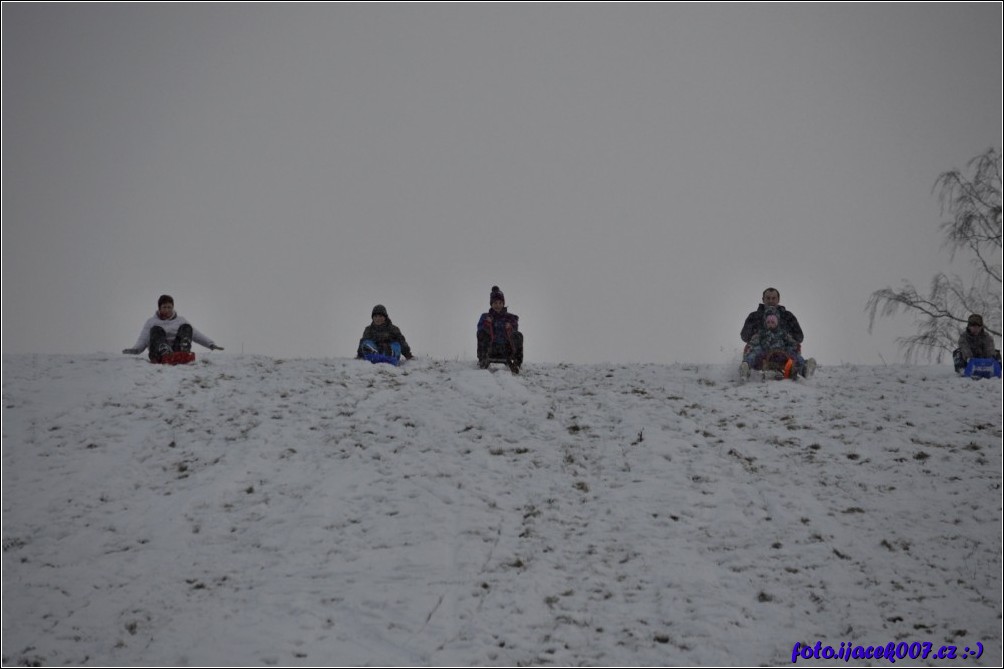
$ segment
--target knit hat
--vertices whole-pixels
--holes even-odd
[[[779,324],[779,316],[777,311],[774,307],[770,307],[765,310],[765,314],[764,321],[766,325],[770,328],[776,328]]]
[[[162,306],[166,303],[174,304],[174,299],[169,295],[165,294],[158,297],[158,308]]]
[[[971,314],[968,319],[968,325],[977,325],[982,327],[984,324],[981,314]]]
[[[500,299],[505,305],[505,299],[504,295],[498,286],[493,286],[491,290],[489,305]]]
[[[383,305],[379,304],[374,306],[370,316],[382,315],[387,319],[388,315],[387,309]]]

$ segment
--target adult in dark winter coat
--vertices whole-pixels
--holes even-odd
[[[762,327],[758,328],[748,342],[740,368],[741,378],[749,378],[751,370],[765,369],[765,363],[779,364],[791,360],[791,368],[786,374],[790,373],[792,378],[799,376],[807,377],[812,376],[816,366],[815,360],[811,358],[807,360],[803,359],[800,353],[800,345],[791,333],[785,329],[781,322],[780,311],[777,306],[765,306]]]
[[[174,310],[174,299],[169,295],[162,295],[158,300],[158,309],[154,316],[146,321],[134,346],[123,350],[123,354],[138,354],[149,348],[149,357],[151,361],[160,362],[163,357],[174,352],[189,351],[193,341],[211,350],[223,350],[222,346],[215,344],[213,340],[198,331]]]
[[[753,337],[763,326],[766,309],[770,307],[777,309],[780,321],[780,327],[800,345],[803,341],[804,335],[796,317],[789,311],[779,304],[780,299],[779,290],[769,287],[763,291],[762,302],[756,310],[748,315],[745,321],[740,334],[742,341],[748,344]]]
[[[498,286],[493,286],[490,293],[490,310],[480,316],[477,326],[477,353],[480,368],[488,368],[491,358],[502,358],[508,361],[513,371],[517,371],[523,362],[523,337],[519,330],[519,317],[506,309],[504,295]]]
[[[958,348],[953,351],[953,361],[956,372],[963,372],[971,358],[994,359],[1001,362],[1001,353],[995,348],[992,335],[985,330],[982,315],[978,314],[971,314],[968,319],[966,328],[961,332],[958,342]]]
[[[412,359],[413,355],[410,347],[400,329],[391,322],[386,308],[379,304],[373,307],[371,314],[372,323],[365,328],[357,349],[357,357],[362,358],[364,354],[364,349],[371,346],[375,348],[377,353],[388,356],[402,355],[407,359]]]

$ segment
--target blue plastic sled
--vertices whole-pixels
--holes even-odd
[[[400,344],[396,342],[391,343],[391,355],[385,355],[380,353],[374,343],[367,341],[363,343],[363,358],[375,364],[380,363],[387,363],[398,367],[400,363],[401,349]]]
[[[400,357],[389,356],[378,353],[367,353],[362,357],[372,363],[387,363],[396,366],[400,364]]]
[[[1002,377],[1002,368],[1001,363],[994,359],[990,358],[971,358],[968,363],[963,373],[964,377],[981,378]]]

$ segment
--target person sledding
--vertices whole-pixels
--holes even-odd
[[[958,347],[953,352],[953,360],[955,371],[960,374],[979,377],[996,376],[1001,377],[1001,355],[1000,350],[996,349],[992,335],[985,330],[982,314],[971,314],[967,320],[967,326],[960,334],[958,341]],[[975,361],[981,362],[979,369],[975,369]]]
[[[493,361],[505,363],[514,374],[519,372],[523,362],[523,337],[519,329],[519,316],[507,311],[504,295],[498,286],[493,286],[490,292],[490,310],[480,316],[476,329],[478,363],[480,368],[487,369]]]
[[[222,346],[217,345],[214,341],[194,328],[187,320],[174,310],[174,298],[169,295],[161,295],[158,301],[158,308],[154,316],[146,321],[134,346],[123,350],[124,354],[139,354],[148,348],[150,361],[156,363],[189,362],[195,358],[190,349],[193,341],[211,350],[223,350]]]
[[[392,323],[386,308],[379,304],[373,307],[371,314],[371,323],[365,328],[357,349],[357,358],[367,359],[371,362],[386,362],[397,366],[402,356],[409,360],[413,358],[412,351],[400,329]]]
[[[772,371],[786,378],[796,379],[799,375],[806,377],[813,375],[816,364],[814,359],[804,360],[800,352],[800,343],[793,334],[783,327],[781,314],[777,306],[765,306],[762,324],[750,337],[744,352],[744,358],[740,366],[740,376],[744,380],[749,378],[752,370],[767,372]]]
[[[742,341],[748,344],[753,336],[762,329],[764,322],[765,310],[772,307],[777,311],[780,321],[779,325],[786,332],[800,345],[803,341],[804,337],[801,327],[795,315],[780,304],[780,294],[776,288],[768,287],[763,291],[761,303],[756,310],[748,314],[744,322],[740,335]]]

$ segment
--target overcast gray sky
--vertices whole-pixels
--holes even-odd
[[[864,306],[872,291],[908,280],[924,287],[935,272],[952,268],[938,229],[942,216],[933,185],[939,175],[1002,143],[1002,16],[1000,3],[840,5],[698,4],[3,4],[3,351],[53,353],[117,352],[132,344],[161,292],[175,296],[177,311],[231,352],[291,357],[351,357],[374,304],[384,304],[419,356],[474,358],[474,327],[494,283],[501,287],[526,336],[526,362],[730,362],[738,355],[740,326],[771,284],[806,331],[804,352],[827,364],[900,361],[894,338],[910,332],[910,319],[883,320],[870,335]]]

